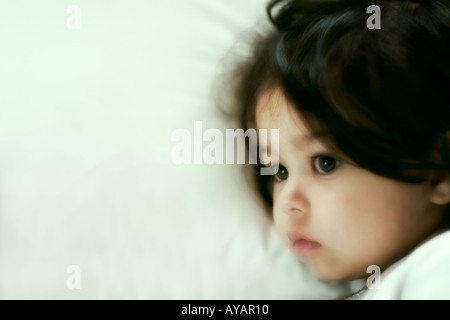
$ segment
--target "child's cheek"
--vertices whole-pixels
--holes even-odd
[[[280,234],[281,237],[287,242],[288,242],[287,235],[286,235],[289,230],[287,229],[289,228],[288,223],[288,216],[289,215],[284,212],[283,212],[281,203],[277,200],[277,196],[281,190],[281,186],[279,184],[275,184],[274,187],[274,191],[273,195],[274,203],[272,211],[274,222],[275,227]]]
[[[274,223],[275,227],[282,237],[284,237],[286,233],[288,228],[287,222],[287,215],[282,212],[281,211],[277,206],[274,206],[273,211],[273,215]]]
[[[365,233],[364,237],[368,236],[367,232],[371,232],[373,227],[367,219],[367,214],[369,214],[370,206],[369,202],[361,194],[355,195],[355,191],[342,185],[336,190],[328,190],[329,192],[323,191],[321,197],[313,202],[311,208],[311,232],[318,237],[318,241],[322,241],[325,246],[337,247],[351,249],[357,243],[361,243],[361,233]]]

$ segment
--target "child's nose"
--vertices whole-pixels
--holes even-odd
[[[279,200],[282,207],[283,212],[287,214],[300,213],[300,212],[305,213],[309,212],[310,208],[310,202],[307,196],[306,186],[298,181],[292,180],[291,181],[287,181],[285,187],[281,190],[278,201]]]

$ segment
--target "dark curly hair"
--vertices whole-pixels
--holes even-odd
[[[450,165],[450,1],[442,0],[405,1],[395,0],[383,1],[345,0],[341,1],[319,0],[310,1],[300,0],[285,1],[275,0],[268,3],[267,12],[274,28],[255,45],[251,60],[245,69],[241,69],[241,79],[236,91],[241,128],[256,128],[255,113],[257,99],[264,90],[277,88],[282,90],[305,121],[312,133],[327,136],[326,144],[341,151],[361,167],[379,175],[410,183],[422,183],[426,181],[436,184],[444,179],[449,179]],[[259,175],[259,167],[255,166],[253,175],[262,197],[268,206],[272,205],[271,177]],[[366,22],[370,15],[366,12],[369,5],[377,5],[381,10],[381,30],[367,28]]]

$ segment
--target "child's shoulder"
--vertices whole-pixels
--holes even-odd
[[[446,231],[433,236],[415,249],[408,255],[393,265],[381,274],[380,285],[378,289],[367,290],[361,299],[450,299],[450,231]]]

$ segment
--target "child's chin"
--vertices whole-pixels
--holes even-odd
[[[318,279],[322,281],[333,282],[347,281],[358,280],[368,276],[363,274],[359,275],[360,274],[354,274],[342,271],[337,269],[333,269],[332,267],[327,267],[325,268],[311,268],[309,269],[312,274]]]

